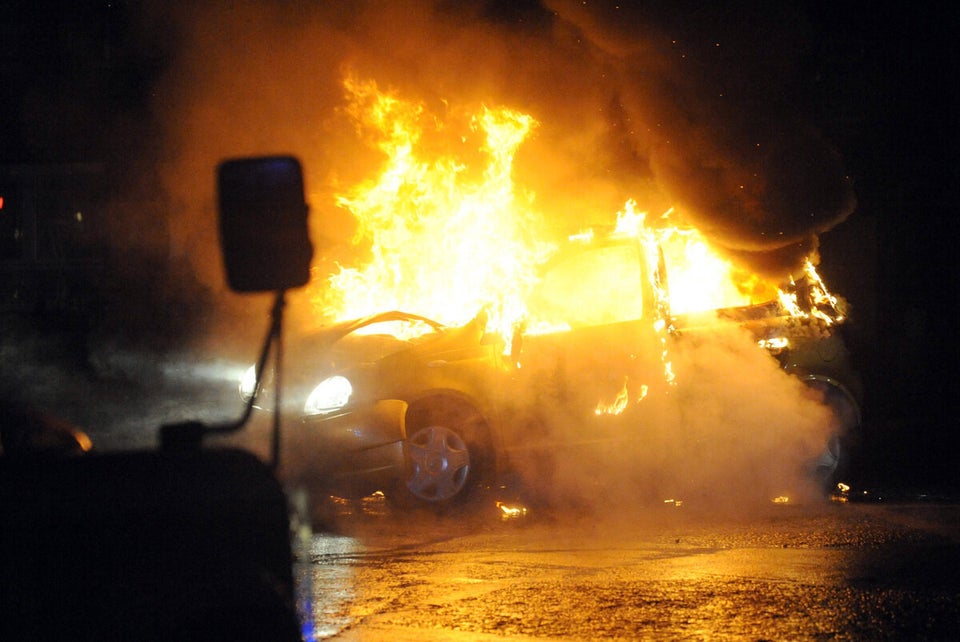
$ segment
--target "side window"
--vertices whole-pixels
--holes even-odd
[[[549,324],[567,324],[572,327],[599,325],[639,319],[643,317],[643,277],[638,247],[631,244],[589,248],[555,265],[547,272],[530,299],[529,310],[533,321]]]

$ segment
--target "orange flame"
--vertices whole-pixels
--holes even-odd
[[[463,323],[483,309],[487,312],[488,329],[509,338],[522,322],[528,333],[567,329],[570,319],[546,318],[527,308],[538,269],[557,248],[547,240],[545,217],[535,206],[535,196],[514,184],[513,169],[516,152],[538,124],[532,116],[503,106],[466,108],[445,105],[443,114],[432,113],[426,105],[380,89],[374,81],[345,78],[346,113],[353,121],[360,137],[384,154],[378,175],[354,185],[336,197],[336,204],[350,212],[359,225],[353,243],[366,249],[370,258],[362,265],[343,266],[324,283],[315,280],[308,292],[319,315],[324,321],[353,318],[389,309],[407,310],[450,324]],[[810,261],[799,283],[791,282],[786,291],[738,267],[718,253],[697,229],[669,224],[672,209],[651,224],[631,199],[617,215],[615,234],[638,238],[651,267],[665,264],[670,286],[657,269],[650,273],[657,309],[649,318],[663,338],[664,378],[674,380],[666,342],[676,314],[776,302],[783,314],[832,323],[843,320],[842,302],[829,293]],[[636,304],[611,288],[610,305],[628,306]],[[590,229],[570,237],[571,241],[588,244],[595,238]]]
[[[781,306],[788,315],[800,318],[817,320],[827,326],[843,322],[845,318],[845,302],[838,297],[830,293],[812,262],[808,259],[805,263],[802,278],[803,283],[801,287],[796,279],[791,279],[792,292],[779,291],[779,301]]]
[[[345,80],[349,112],[359,130],[370,135],[386,158],[377,178],[356,185],[337,199],[338,205],[349,210],[360,225],[354,242],[369,244],[372,259],[362,267],[342,266],[325,287],[315,288],[312,298],[323,316],[338,319],[351,318],[389,309],[412,310],[446,323],[461,323],[486,307],[493,327],[506,331],[511,320],[523,316],[523,294],[534,278],[534,268],[551,249],[542,241],[540,213],[532,208],[532,196],[515,189],[512,178],[513,159],[519,145],[537,124],[531,116],[507,108],[483,108],[466,118],[465,132],[427,113],[424,105],[381,92],[373,81]],[[424,138],[427,133],[443,142],[446,150],[428,158]],[[461,150],[464,141],[480,137],[479,150]],[[463,156],[478,162],[480,167],[466,165]],[[464,120],[461,114],[451,114],[451,120]]]
[[[623,385],[612,402],[606,403],[602,400],[596,405],[595,414],[599,416],[604,415],[619,415],[626,409],[630,401],[630,396],[628,388],[628,378],[625,377]],[[636,402],[642,401],[648,394],[649,388],[646,384],[639,386]]]
[[[609,404],[605,403],[601,400],[598,404],[594,414],[601,415],[605,414],[616,415],[621,414],[626,407],[629,401],[629,393],[627,387],[627,381],[625,377],[623,385],[613,401]]]
[[[709,243],[702,233],[694,228],[663,227],[658,229],[657,238],[665,254],[669,276],[670,301],[672,312],[679,314],[750,305],[776,298],[776,288],[765,282],[758,276],[737,268],[732,262],[722,257]]]

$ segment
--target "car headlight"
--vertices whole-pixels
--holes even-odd
[[[251,365],[241,376],[238,389],[240,397],[245,403],[250,401],[254,396],[256,392],[256,365]]]
[[[353,391],[352,385],[349,380],[342,376],[336,375],[326,379],[316,386],[307,398],[304,407],[304,413],[308,415],[325,414],[340,409],[348,403]]]

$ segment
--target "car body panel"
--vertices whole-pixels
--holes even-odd
[[[399,475],[403,465],[404,418],[407,406],[406,402],[399,400],[380,400],[370,405],[324,415],[306,417],[285,435],[293,455],[287,458],[288,476],[297,482],[311,485],[318,472],[322,473],[325,485],[342,490],[353,490],[353,494],[368,494]]]

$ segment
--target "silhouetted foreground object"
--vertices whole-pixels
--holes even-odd
[[[91,451],[92,443],[87,435],[80,429],[58,418],[14,402],[0,401],[0,455],[11,456],[22,456],[42,453],[49,455],[78,455]]]
[[[307,227],[308,207],[305,200],[301,165],[297,159],[289,156],[228,159],[222,162],[217,170],[221,245],[228,284],[236,292],[262,292],[296,288],[309,282],[313,250]]]
[[[294,593],[291,530],[286,496],[270,467],[249,452],[233,449],[202,450],[203,436],[240,430],[250,416],[251,404],[238,421],[212,427],[194,421],[160,427],[160,450],[94,454],[84,432],[30,409],[0,407],[0,520],[0,640],[113,640],[134,641],[209,640],[264,642],[301,640]],[[278,372],[281,364],[281,322],[284,290],[307,282],[312,249],[307,230],[301,166],[295,158],[283,156],[226,160],[218,168],[222,242],[229,283],[236,291],[276,291],[269,332],[259,360],[261,373],[273,348]],[[272,464],[276,468],[279,450],[279,414],[272,435]]]
[[[253,455],[239,450],[197,450],[184,452],[139,452],[63,458],[42,455],[0,458],[0,512],[4,524],[0,533],[0,614],[0,640],[301,640],[293,600],[292,564],[286,498],[268,467]]]

